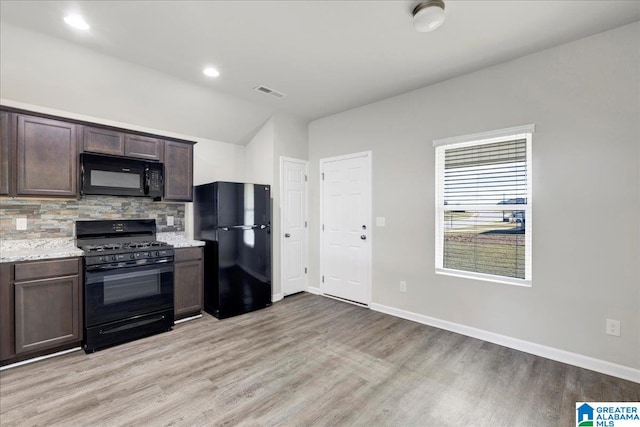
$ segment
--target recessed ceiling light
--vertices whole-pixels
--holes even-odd
[[[79,15],[68,15],[64,17],[64,21],[69,25],[74,28],[82,30],[89,30],[90,28],[89,24],[85,21],[83,17]]]
[[[207,67],[203,69],[203,74],[210,77],[217,77],[220,75],[219,71],[215,68],[211,67]]]

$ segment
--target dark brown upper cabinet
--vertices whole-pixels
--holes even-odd
[[[193,198],[193,144],[174,141],[165,141],[164,150],[164,165],[165,169],[164,174],[164,200],[190,202]]]
[[[125,149],[125,134],[117,131],[99,128],[88,127],[84,127],[83,138],[83,151],[97,153],[120,156],[124,155]]]
[[[16,196],[78,197],[77,175],[78,155],[77,144],[78,126],[71,123],[20,114],[16,115],[17,127]]]
[[[5,111],[0,111],[0,196],[8,196],[10,193],[10,172],[11,162],[9,161],[10,155],[10,126],[9,113]]]
[[[161,137],[137,135],[125,129],[109,127],[94,123],[76,121],[2,106],[0,113],[0,196],[55,197],[78,198],[80,181],[79,152],[86,152],[164,162],[164,201],[192,202],[193,187],[193,142],[176,140],[166,141]]]
[[[150,160],[162,160],[163,148],[163,140],[154,138],[130,134],[125,134],[125,151],[124,155],[127,157],[131,157]]]
[[[163,146],[163,140],[155,138],[125,133],[110,129],[91,127],[85,127],[83,141],[84,141],[83,148],[84,152],[89,152],[157,161],[162,160]]]

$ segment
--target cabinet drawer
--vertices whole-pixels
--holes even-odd
[[[61,259],[33,262],[20,263],[15,265],[15,273],[14,280],[17,282],[44,278],[61,276],[78,275],[80,270],[79,262],[79,258],[73,258],[69,259]]]
[[[190,260],[198,260],[202,258],[202,252],[203,252],[201,247],[194,247],[190,248],[183,248],[175,249],[174,256],[175,262],[180,262]]]

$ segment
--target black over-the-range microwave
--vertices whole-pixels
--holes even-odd
[[[163,164],[159,162],[150,162],[142,160],[85,153],[81,153],[80,157],[81,169],[81,192],[85,195],[107,195],[149,197],[158,200],[163,197]]]

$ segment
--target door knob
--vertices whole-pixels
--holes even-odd
[[[360,237],[362,240],[366,240],[366,236],[365,235],[361,235]]]
[[[290,234],[289,233],[285,233],[284,237],[285,235],[285,238],[289,238],[290,236]]]

